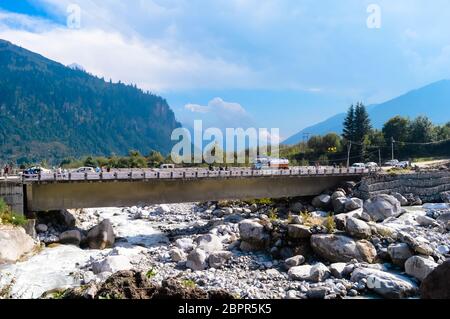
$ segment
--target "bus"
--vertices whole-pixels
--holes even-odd
[[[273,169],[289,169],[289,160],[285,159],[274,158],[262,157],[258,157],[254,162],[252,168],[256,170]]]

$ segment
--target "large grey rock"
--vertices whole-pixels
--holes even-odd
[[[450,278],[450,260],[447,260],[442,264],[437,267],[423,280],[420,288],[421,298],[424,299],[450,299],[450,284],[449,286]]]
[[[312,234],[310,228],[306,226],[302,225],[295,224],[292,224],[288,225],[288,235],[290,238],[297,239],[308,239],[310,238]]]
[[[393,263],[394,264],[398,266],[403,267],[405,263],[409,258],[413,256],[413,253],[407,244],[403,243],[395,243],[397,244],[393,244],[389,245],[388,249],[388,253]]]
[[[97,261],[92,264],[92,270],[95,274],[99,274],[104,272],[113,273],[124,270],[129,270],[133,267],[132,266],[129,260],[126,256],[118,255],[114,255],[116,256],[108,256],[104,259],[100,261]]]
[[[321,194],[321,195],[315,197],[312,201],[312,205],[316,208],[321,209],[325,209],[330,207],[331,203],[331,196],[325,194]]]
[[[304,281],[320,282],[326,279],[330,276],[330,271],[323,263],[319,263],[313,266],[306,265],[291,267],[288,272],[289,277],[291,280]]]
[[[394,197],[399,201],[401,206],[407,206],[409,203],[407,199],[402,195],[400,193],[394,192],[395,193],[390,194]]]
[[[37,226],[36,224],[36,229],[37,233],[44,233],[48,231],[48,226],[45,224],[38,224]]]
[[[345,212],[345,206],[348,200],[346,197],[336,197],[338,198],[333,198],[332,201],[333,210],[336,214],[340,214]]]
[[[439,265],[430,259],[419,256],[411,256],[405,263],[405,272],[409,275],[421,281],[422,281]]]
[[[189,252],[195,248],[195,245],[192,239],[190,238],[180,238],[175,241],[175,246],[179,248],[185,252]]]
[[[418,292],[418,287],[413,281],[403,276],[382,271],[377,269],[365,268],[356,268],[351,275],[351,282],[358,282],[363,279],[367,280],[367,288],[386,298],[395,299],[405,298],[415,296]]]
[[[82,237],[80,231],[76,230],[70,230],[64,232],[59,235],[59,243],[63,244],[67,244],[72,245],[79,246],[81,242]]]
[[[111,223],[108,219],[104,219],[101,223],[89,230],[87,237],[87,241],[89,248],[94,249],[102,249],[109,248],[113,246],[115,241],[115,235]]]
[[[330,270],[332,276],[339,279],[343,278],[345,269],[347,265],[346,263],[334,263],[329,266],[329,270]]]
[[[346,198],[346,194],[345,192],[341,190],[336,190],[338,191],[333,192],[331,196],[332,201],[333,199],[342,198]]]
[[[305,257],[302,255],[296,255],[298,256],[291,257],[285,260],[285,264],[288,269],[290,269],[290,268],[302,265],[305,261]]]
[[[448,191],[440,193],[440,196],[443,202],[446,203],[450,203],[450,191]]]
[[[211,234],[205,234],[207,235],[203,235],[198,238],[198,248],[202,249],[204,251],[208,254],[213,252],[216,251],[220,251],[223,249],[221,240],[218,236]]]
[[[330,287],[322,286],[320,287],[316,287],[308,289],[308,290],[306,293],[307,298],[310,299],[324,299],[329,292],[330,291]]]
[[[310,279],[312,266],[310,265],[303,265],[299,266],[291,267],[288,272],[288,275],[291,280],[306,281]]]
[[[367,223],[370,225],[372,232],[377,234],[385,238],[393,238],[393,239],[397,238],[397,231],[394,229],[390,227],[385,225],[379,224],[372,222]]]
[[[358,198],[351,198],[347,200],[345,204],[345,210],[349,212],[362,208],[363,208],[363,200],[362,200]]]
[[[445,212],[447,213],[443,213],[436,219],[437,221],[438,222],[444,225],[446,225],[450,220],[450,212]]]
[[[330,270],[322,263],[318,263],[314,265],[313,266],[310,271],[310,276],[309,280],[313,282],[321,282],[325,280],[330,277]]]
[[[35,243],[31,237],[25,231],[22,227],[16,227],[5,225],[0,225],[0,264],[13,263],[17,261],[23,256],[32,252],[35,247]]]
[[[76,220],[75,218],[70,211],[66,210],[60,210],[58,213],[57,217],[57,222],[63,226],[70,229],[70,228],[74,228],[76,224]]]
[[[349,217],[346,221],[346,231],[352,236],[357,238],[364,239],[369,238],[371,235],[371,229],[369,225],[363,221],[355,218],[353,217]]]
[[[232,257],[232,253],[228,251],[215,251],[210,254],[208,259],[209,265],[209,266],[214,268],[218,268],[222,266]]]
[[[270,236],[262,224],[259,223],[258,220],[243,220],[238,224],[239,226],[240,236],[242,241],[248,243],[247,247],[252,247],[252,249],[261,249],[265,248],[268,244],[270,240]]]
[[[26,233],[34,239],[37,239],[36,224],[36,220],[34,219],[28,219],[25,225],[21,226],[25,229]]]
[[[291,212],[298,213],[302,212],[304,208],[303,204],[300,202],[296,202],[292,203],[289,207],[289,209]]]
[[[416,217],[416,221],[419,225],[424,227],[428,227],[433,226],[431,227],[438,226],[439,226],[439,223],[434,219],[430,217],[426,216],[424,216],[420,215]]]
[[[185,252],[179,248],[178,247],[174,247],[169,251],[169,255],[173,262],[179,262],[185,260],[187,256]]]
[[[377,195],[372,198],[368,200],[364,203],[364,211],[368,213],[373,221],[380,222],[390,217],[398,217],[401,213],[401,206],[399,201],[395,197],[384,194],[380,194],[382,195]]]
[[[316,254],[326,260],[332,262],[348,262],[354,259],[363,262],[374,263],[377,254],[375,247],[370,242],[363,240],[356,241],[353,239],[343,235],[325,234],[316,234],[311,237],[311,247]]]
[[[186,265],[186,267],[191,269],[195,271],[198,271],[203,270],[207,268],[207,264],[206,262],[207,258],[207,254],[201,249],[196,249],[192,250],[189,254],[187,258]]]
[[[406,244],[414,251],[418,254],[429,256],[433,255],[434,251],[434,250],[429,244],[425,242],[421,242],[417,240],[412,236],[406,232],[400,231],[397,236],[400,241]]]

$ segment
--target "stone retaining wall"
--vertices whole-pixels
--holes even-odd
[[[437,171],[433,172],[423,172],[408,174],[394,175],[384,174],[364,177],[358,187],[356,195],[362,199],[367,199],[378,194],[389,194],[395,192],[406,194],[412,193],[412,194],[421,198],[423,202],[441,202],[442,200],[440,194],[446,191],[450,191],[450,171]]]

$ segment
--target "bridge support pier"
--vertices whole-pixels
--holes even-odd
[[[7,205],[10,206],[13,212],[20,215],[24,215],[25,211],[24,206],[25,201],[24,192],[24,186],[21,181],[6,180],[2,180],[0,183],[0,198],[3,198]]]

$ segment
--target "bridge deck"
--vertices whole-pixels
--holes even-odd
[[[225,171],[215,171],[203,169],[184,169],[162,170],[121,170],[113,172],[89,173],[68,173],[64,174],[58,173],[47,173],[36,175],[24,175],[21,180],[25,183],[56,182],[70,182],[93,181],[134,180],[138,181],[149,180],[166,180],[189,179],[214,178],[228,178],[251,177],[300,176],[357,176],[369,174],[371,170],[360,168],[294,168],[286,170],[264,170],[242,169],[233,169]]]

